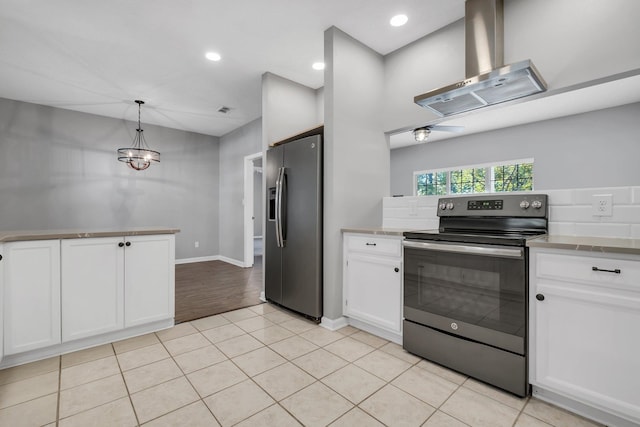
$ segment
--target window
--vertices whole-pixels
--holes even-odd
[[[447,194],[447,172],[431,172],[418,175],[417,178],[417,183],[418,195],[443,195]]]
[[[414,186],[416,195],[436,195],[459,194],[488,193],[498,192],[533,191],[533,159],[507,161],[499,164],[479,165],[468,166],[439,170],[414,172]]]

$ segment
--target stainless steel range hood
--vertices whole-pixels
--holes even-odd
[[[531,61],[527,60],[504,66],[503,17],[503,0],[467,0],[465,4],[465,53],[466,79],[415,97],[414,102],[434,112],[441,117],[446,117],[535,94],[546,90],[546,84]]]

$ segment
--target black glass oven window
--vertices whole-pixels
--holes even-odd
[[[464,322],[513,335],[524,337],[526,329],[526,298],[525,261],[521,259],[514,259],[405,248],[405,305],[421,311],[444,317],[453,321]]]

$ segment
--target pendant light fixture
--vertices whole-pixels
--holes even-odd
[[[119,148],[117,151],[119,161],[127,163],[130,168],[137,170],[146,170],[151,164],[151,162],[160,162],[160,153],[149,148],[144,137],[142,128],[141,127],[140,116],[141,106],[145,102],[140,100],[133,101],[138,104],[138,127],[131,147],[127,148]]]

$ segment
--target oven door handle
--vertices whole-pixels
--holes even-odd
[[[495,256],[517,258],[523,258],[523,249],[519,248],[509,248],[495,247],[475,246],[446,244],[442,244],[426,242],[420,242],[405,240],[403,243],[404,247],[457,253],[487,256]]]

